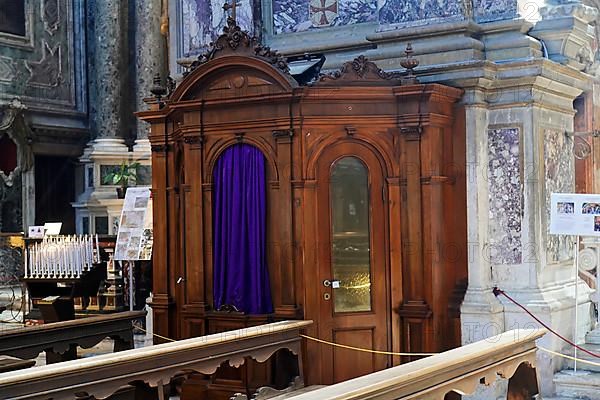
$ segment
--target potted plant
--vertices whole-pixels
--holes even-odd
[[[112,185],[120,185],[116,188],[117,192],[117,197],[120,199],[124,199],[126,191],[129,184],[130,180],[135,180],[137,175],[137,169],[140,165],[139,162],[127,163],[123,162],[119,167],[112,172],[108,174],[104,177],[104,183]]]

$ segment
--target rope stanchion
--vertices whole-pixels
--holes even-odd
[[[316,338],[306,335],[300,334],[300,336],[306,339],[336,347],[376,354],[388,355],[399,356],[429,356],[434,355],[440,353],[403,353],[383,351],[362,348],[340,344]]]

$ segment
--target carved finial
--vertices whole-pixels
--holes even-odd
[[[162,86],[162,81],[161,77],[159,73],[154,74],[153,82],[153,86],[150,91],[154,96],[155,97],[160,101],[161,97],[165,95],[167,91],[165,87]]]
[[[228,20],[230,19],[237,23],[236,16],[236,10],[237,6],[241,5],[241,3],[235,0],[232,0],[231,4],[230,4],[226,1],[222,7],[223,9],[226,13],[231,9],[231,14],[232,15],[228,16]]]
[[[408,43],[405,51],[406,57],[400,61],[400,65],[407,70],[407,74],[401,81],[402,84],[415,84],[419,83],[419,82],[413,71],[419,64],[419,61],[411,55],[414,53],[411,43]]]

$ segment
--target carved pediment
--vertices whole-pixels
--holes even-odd
[[[319,78],[317,84],[327,84],[331,83],[349,85],[365,83],[387,85],[397,85],[400,78],[400,74],[395,72],[390,73],[382,70],[374,63],[368,60],[365,56],[362,55],[351,61],[344,63],[340,70],[327,74],[322,74]]]
[[[211,99],[222,98],[238,98],[246,96],[254,96],[280,92],[282,90],[279,84],[273,81],[271,77],[261,74],[257,71],[252,71],[238,69],[222,74],[217,74],[211,78],[195,86],[195,89],[190,90],[190,96],[185,99],[197,98]]]
[[[218,37],[216,41],[211,43],[207,52],[199,56],[198,59],[191,64],[187,73],[191,72],[199,66],[213,59],[228,55],[235,55],[255,57],[265,61],[277,68],[284,73],[289,74],[289,67],[284,56],[272,50],[268,47],[262,45],[256,37],[250,35],[239,27],[233,18],[227,18],[227,25],[223,29],[223,33]]]

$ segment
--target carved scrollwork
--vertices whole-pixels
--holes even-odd
[[[350,82],[357,81],[380,81],[388,84],[392,84],[395,82],[389,82],[400,78],[399,73],[382,71],[375,63],[368,60],[363,54],[351,61],[347,62],[337,71],[327,74],[321,74],[317,82],[324,82],[337,81],[337,80]]]
[[[227,24],[223,29],[223,34],[220,35],[215,42],[210,43],[208,51],[198,57],[198,59],[191,63],[188,70],[184,75],[188,74],[203,64],[217,57],[220,53],[224,55],[232,53],[256,57],[261,59],[269,63],[284,73],[289,74],[289,67],[286,58],[282,55],[266,46],[263,46],[257,38],[248,34],[239,27],[233,18],[227,18]]]

